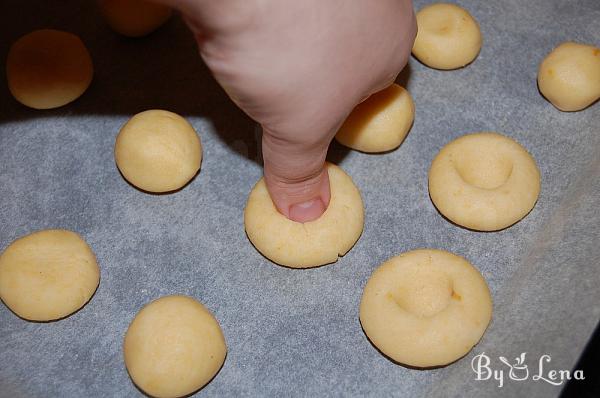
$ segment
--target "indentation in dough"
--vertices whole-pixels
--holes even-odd
[[[309,268],[332,263],[348,252],[361,235],[364,223],[364,213],[362,200],[359,192],[349,176],[340,167],[327,163],[331,192],[331,200],[326,210],[318,219],[305,223],[291,221],[277,211],[269,195],[264,179],[260,180],[250,193],[244,214],[244,222],[247,236],[257,250],[275,263],[294,268]]]
[[[429,267],[418,267],[411,271],[405,278],[401,280],[396,291],[392,293],[392,295],[397,304],[405,310],[417,316],[428,317],[432,316],[442,311],[449,305],[453,292],[453,284],[449,277],[445,274]]]
[[[540,174],[534,158],[517,142],[505,136],[491,132],[481,132],[460,137],[443,147],[433,160],[429,175],[429,188],[430,196],[437,209],[450,220],[468,228],[484,231],[492,231],[505,228],[515,223],[529,213],[536,203],[540,190]]]
[[[506,183],[512,173],[513,163],[510,158],[496,151],[497,148],[488,148],[479,147],[476,151],[472,150],[467,150],[455,157],[453,164],[463,181],[475,187],[492,190],[501,186]]]
[[[463,258],[448,252],[432,249],[420,249],[405,253],[387,260],[374,271],[365,286],[360,304],[359,317],[363,329],[373,344],[385,354],[397,362],[411,366],[426,367],[445,365],[451,363],[465,355],[480,339],[490,321],[492,312],[492,301],[486,282],[476,268]]]

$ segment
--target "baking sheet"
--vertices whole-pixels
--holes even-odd
[[[248,192],[261,175],[259,135],[256,125],[231,103],[201,63],[191,36],[177,17],[151,36],[137,40],[121,38],[107,28],[90,2],[45,2],[6,0],[0,5],[2,69],[10,43],[33,29],[51,27],[78,33],[91,51],[96,73],[90,89],[75,103],[52,111],[34,111],[17,104],[9,94],[3,77],[0,82],[0,249],[22,235],[44,228],[66,228],[81,233],[96,253],[101,269],[100,287],[89,304],[72,316],[55,323],[24,322],[0,304],[0,397],[128,397],[142,395],[129,380],[122,358],[122,338],[131,319],[144,304],[166,294],[188,294],[200,300],[218,317],[229,347],[226,362],[215,379],[198,396],[301,396],[324,395],[357,396],[556,396],[561,389],[542,380],[510,381],[476,381],[470,361],[483,352],[491,357],[493,369],[506,371],[497,356],[513,359],[526,351],[530,373],[537,373],[540,355],[552,356],[543,369],[572,369],[600,316],[599,229],[598,195],[600,188],[600,103],[578,113],[561,113],[539,95],[536,86],[537,65],[554,46],[567,39],[600,45],[600,4],[597,0],[459,1],[480,22],[485,43],[477,60],[466,69],[444,72],[426,68],[413,58],[398,80],[410,90],[416,104],[416,122],[400,149],[384,155],[366,155],[333,145],[328,158],[347,170],[361,190],[366,207],[365,231],[355,247],[335,264],[311,270],[291,270],[271,264],[249,244],[243,229],[243,210]],[[494,299],[494,319],[479,345],[464,358],[448,367],[425,371],[403,368],[386,359],[367,341],[357,317],[361,291],[373,269],[389,257],[419,247],[442,248],[463,256],[479,268],[488,282]],[[432,158],[445,143],[465,133],[485,130],[503,132],[523,144],[534,155],[542,172],[542,189],[537,205],[525,219],[503,232],[481,233],[459,228],[442,218],[428,198],[427,174]],[[205,152],[201,173],[185,189],[169,196],[141,193],[123,180],[113,162],[113,145],[120,126],[134,113],[151,108],[164,108],[187,116],[201,136]]]

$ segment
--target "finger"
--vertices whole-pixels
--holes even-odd
[[[291,220],[304,223],[319,218],[326,209],[330,200],[330,190],[328,174],[325,165],[325,159],[329,142],[328,140],[310,144],[294,142],[279,138],[281,136],[264,130],[262,141],[265,181],[271,197],[278,211]]]

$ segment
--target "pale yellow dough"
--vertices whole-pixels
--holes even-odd
[[[129,37],[141,37],[146,35],[157,29],[167,21],[172,14],[172,10],[167,6],[150,1],[140,0],[99,0],[99,6],[108,24],[116,32]]]
[[[444,146],[434,159],[429,172],[429,193],[434,204],[443,215],[455,223],[474,230],[491,231],[503,229],[517,222],[530,212],[537,200],[540,190],[540,172],[533,157],[517,142],[500,134],[491,132],[482,132],[463,136]]]
[[[141,189],[151,192],[167,192],[181,188],[194,177],[200,168],[202,157],[202,148],[200,140],[193,127],[182,117],[174,113],[162,110],[149,110],[137,114],[124,125],[117,136],[115,147],[115,160],[120,171],[129,182]]]
[[[372,95],[353,110],[335,136],[336,140],[342,144],[353,149],[371,153],[384,152],[397,148],[403,141],[413,123],[415,111],[413,100],[407,90],[397,84],[393,84],[387,88]]]
[[[395,361],[405,365],[417,367],[430,367],[446,365],[466,355],[481,338],[490,322],[492,313],[492,300],[486,282],[478,270],[460,256],[442,250],[422,249],[408,252],[390,259],[376,269],[365,286],[360,306],[360,321],[365,332],[373,344],[386,355]]]
[[[600,48],[588,45],[571,42],[565,42],[554,49],[541,63],[538,73],[538,87],[543,96],[547,99],[557,108],[562,111],[579,111],[589,106],[600,98]]]
[[[126,367],[134,383],[145,392],[154,397],[181,397],[192,393],[207,384],[217,373],[224,362],[227,349],[223,334],[215,317],[198,301],[190,297],[177,295],[160,298],[143,307],[132,321],[125,335],[123,348]]]
[[[48,29],[34,31],[18,39],[11,47],[7,57],[7,79],[9,90],[17,101],[29,107],[36,109],[47,109],[60,107],[73,101],[83,94],[90,85],[93,75],[93,67],[90,55],[80,38],[73,34],[61,31]]]
[[[266,257],[278,264],[294,268],[308,268],[336,262],[338,258],[349,251],[361,235],[364,224],[364,209],[360,193],[350,177],[339,167],[329,163],[327,165],[329,175],[331,194],[330,202],[324,214],[316,220],[305,223],[299,223],[290,220],[277,211],[269,195],[264,179],[259,180],[251,192],[244,213],[244,220],[246,232],[253,245]]]
[[[468,11],[454,4],[436,3],[427,6],[420,10],[416,15],[418,31],[412,51],[413,55],[426,65],[433,68],[447,70],[460,68],[470,63],[477,57],[482,45],[482,36],[478,24]]]
[[[74,232],[63,230],[42,230],[17,239],[9,245],[0,257],[0,298],[14,313],[25,319],[35,321],[48,321],[63,318],[73,313],[85,305],[93,295],[99,283],[100,273],[94,254],[84,240]]]

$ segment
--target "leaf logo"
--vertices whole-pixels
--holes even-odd
[[[499,360],[509,367],[509,378],[516,381],[519,381],[528,379],[529,375],[528,367],[525,363],[526,356],[526,352],[522,352],[520,356],[515,358],[515,364],[513,365],[508,361],[506,357],[502,356],[499,357]]]

